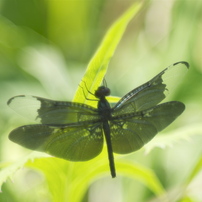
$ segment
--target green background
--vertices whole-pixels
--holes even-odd
[[[138,15],[133,18],[127,28],[110,62],[106,76],[107,84],[114,96],[122,96],[139,85],[150,79],[170,64],[183,60],[189,62],[190,69],[173,91],[169,99],[182,101],[186,106],[186,111],[170,126],[158,135],[142,149],[129,155],[114,157],[117,164],[117,179],[111,179],[108,170],[107,156],[105,152],[91,161],[80,163],[65,162],[59,159],[51,158],[42,158],[26,163],[30,151],[8,141],[8,135],[11,130],[21,125],[33,123],[10,110],[6,103],[9,98],[19,94],[34,95],[56,100],[72,100],[79,84],[91,59],[109,28],[135,1],[108,0],[58,0],[0,0],[0,7],[0,161],[0,181],[2,185],[0,196],[0,201],[38,201],[52,201],[115,202],[172,201],[194,202],[202,201],[202,196],[201,192],[202,182],[201,168],[202,164],[202,135],[202,55],[202,0],[183,0],[163,1],[159,0],[143,1],[143,5]]]

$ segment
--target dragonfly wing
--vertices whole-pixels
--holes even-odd
[[[84,121],[95,120],[99,118],[96,108],[91,107],[91,106],[79,103],[71,102],[56,101],[43,98],[34,96],[19,95],[21,96],[16,96],[12,98],[8,101],[8,105],[18,113],[32,120],[34,120],[38,122],[38,123],[47,124],[66,124],[76,122],[80,122]]]
[[[136,112],[151,108],[161,102],[166,96],[169,92],[176,84],[176,82],[178,82],[180,77],[188,70],[189,64],[186,62],[178,62],[168,67],[161,72],[156,76],[149,81],[131,91],[127,94],[116,104],[112,110],[115,116],[123,113],[127,113]]]
[[[157,133],[165,128],[170,124],[184,111],[185,107],[183,103],[175,101],[169,102],[161,104],[147,110],[140,112],[121,116],[121,115],[110,122],[111,133],[113,152],[122,154],[129,153],[135,151],[139,149],[153,138]]]
[[[30,125],[22,126],[13,130],[9,135],[9,139],[14,142],[29,149],[34,150],[45,152],[54,156],[68,160],[75,161],[85,161],[93,158],[99,154],[102,150],[103,146],[103,140],[102,129],[99,124],[95,125],[86,125],[73,127],[71,126],[66,126],[62,128],[51,126],[38,124],[36,125]]]

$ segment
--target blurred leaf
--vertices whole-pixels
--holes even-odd
[[[117,168],[121,174],[122,173],[125,176],[127,176],[136,180],[140,181],[142,183],[152,191],[157,196],[159,196],[165,193],[165,191],[157,176],[155,174],[151,169],[147,168],[142,165],[136,164],[133,162],[117,160],[116,164]]]
[[[20,169],[25,165],[28,160],[41,157],[47,156],[47,155],[42,153],[36,152],[32,152],[31,154],[25,157],[20,160],[16,161],[16,162],[11,164],[11,163],[7,166],[3,164],[0,164],[0,168],[4,168],[0,171],[0,189],[1,191],[1,187],[3,183],[5,183],[8,178],[12,178],[13,174],[15,174],[16,171]]]
[[[76,163],[67,161],[57,158],[40,158],[42,159],[37,159],[33,162],[28,162],[27,165],[29,167],[41,170],[44,174],[46,178],[53,201],[57,201],[64,202],[69,201],[80,202],[93,178],[98,175],[99,170],[96,169],[99,168],[99,160],[97,159],[86,162],[78,162]],[[102,165],[108,167],[108,164]]]
[[[21,67],[25,71],[31,75],[35,78],[42,84],[43,88],[44,89],[49,93],[51,97],[63,98],[70,97],[74,93],[72,88],[71,86],[73,85],[73,81],[72,77],[71,77],[64,59],[61,53],[54,47],[50,45],[48,46],[42,45],[44,46],[34,46],[24,49],[24,50],[20,55],[19,60],[18,62]]]
[[[1,12],[3,16],[4,16],[17,25],[21,26],[25,26],[29,27],[34,30],[43,35],[47,34],[46,26],[47,16],[47,8],[46,1],[36,0],[28,0],[30,1],[24,0],[20,0],[16,1],[10,0],[5,0],[7,1],[2,1],[2,7]]]
[[[61,159],[55,158],[45,158],[37,159],[31,162],[29,161],[26,165],[29,167],[41,170],[44,174],[47,180],[48,185],[52,196],[53,201],[58,201],[62,202],[69,201],[80,202],[82,199],[89,186],[95,179],[95,177],[106,175],[106,173],[110,177],[108,169],[108,163],[105,158],[103,153],[101,158],[97,158],[87,162],[78,163],[74,163],[66,161]],[[157,196],[161,195],[165,192],[161,184],[156,176],[153,171],[143,166],[128,161],[118,160],[116,163],[119,174],[117,178],[121,175],[127,176],[142,183],[147,187]]]
[[[190,183],[199,173],[200,172],[202,171],[202,156],[201,159],[200,157],[194,166],[189,176],[186,181],[186,182],[187,187]]]
[[[196,202],[196,200],[189,198],[191,197],[186,197],[177,201],[178,202]]]
[[[172,146],[178,142],[184,140],[188,141],[191,140],[191,137],[197,135],[202,135],[202,129],[201,124],[197,124],[189,126],[188,126],[173,130],[169,133],[163,134],[157,136],[150,142],[144,146],[145,150],[145,153],[149,153],[153,148],[158,147],[163,149],[167,147],[171,147]]]
[[[75,102],[79,102],[92,105],[92,101],[86,100],[84,95],[83,90],[80,86],[84,86],[84,88],[87,87],[87,92],[85,92],[86,97],[89,99],[95,99],[89,92],[95,93],[94,92],[100,85],[104,76],[105,76],[109,62],[114,53],[115,50],[128,24],[131,20],[137,13],[141,7],[141,3],[136,3],[138,4],[135,4],[118,19],[110,28],[106,34],[98,49],[88,65],[86,72],[80,83],[80,85],[78,88],[73,101]]]

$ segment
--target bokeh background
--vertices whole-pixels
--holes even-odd
[[[28,0],[0,0],[0,7],[0,147],[0,164],[2,169],[31,152],[13,143],[8,140],[9,131],[20,125],[29,124],[29,120],[19,116],[7,106],[7,100],[16,95],[25,94],[39,96],[57,100],[72,100],[73,96],[84,73],[88,63],[98,47],[108,28],[121,14],[135,2],[131,0],[124,1],[120,0],[107,1],[99,0]],[[178,129],[185,134],[165,144],[165,148],[159,148],[153,145],[151,151],[146,155],[143,149],[131,155],[131,159],[155,171],[161,183],[170,195],[176,196],[192,173],[196,173],[183,191],[178,201],[202,201],[201,189],[202,185],[202,174],[200,165],[202,150],[202,65],[202,0],[152,0],[145,1],[140,12],[130,23],[109,65],[106,81],[111,90],[112,95],[121,96],[151,78],[172,63],[183,60],[189,62],[190,70],[173,92],[172,99],[182,101],[186,106],[186,111],[165,131],[172,132]],[[90,184],[82,201],[95,202],[149,201],[156,197],[143,185],[138,181],[120,176],[114,182],[109,178],[104,177],[94,181]],[[9,180],[3,184],[0,196],[0,201],[52,201],[48,196],[48,188],[44,185],[43,174],[34,173],[29,169],[25,172],[19,171],[11,176]],[[163,136],[164,132],[158,135]]]

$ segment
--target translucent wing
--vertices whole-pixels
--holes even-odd
[[[94,125],[86,125],[73,127],[71,126],[66,126],[62,128],[39,124],[35,125],[30,125],[22,126],[13,130],[9,135],[9,139],[14,142],[29,149],[39,151],[45,152],[54,156],[68,160],[75,161],[85,161],[93,158],[99,154],[102,150],[103,146],[103,138],[101,126],[98,123]]]
[[[112,109],[112,111],[115,116],[124,113],[130,113],[136,111],[136,112],[151,108],[159,103],[165,98],[171,88],[176,84],[175,81],[178,81],[181,76],[187,71],[189,66],[187,62],[178,62],[168,67],[161,72],[156,76],[149,81],[131,91],[123,97],[122,98]]]
[[[183,103],[174,101],[173,102],[169,102],[161,104],[147,110],[142,111],[142,112],[127,114],[117,117],[110,122],[111,134],[113,150],[116,154],[117,153],[123,154],[128,153],[135,151],[139,149],[153,138],[157,133],[165,128],[170,124],[184,111],[185,107]]]
[[[56,101],[43,98],[35,96],[31,96],[21,95],[20,96],[16,96],[12,98],[8,101],[8,105],[14,110],[18,113],[24,116],[29,118],[29,119],[37,121],[38,123],[47,124],[66,124],[75,122],[79,122],[99,119],[99,116],[97,114],[97,109],[92,107],[91,106],[79,103],[72,102],[68,102]]]

